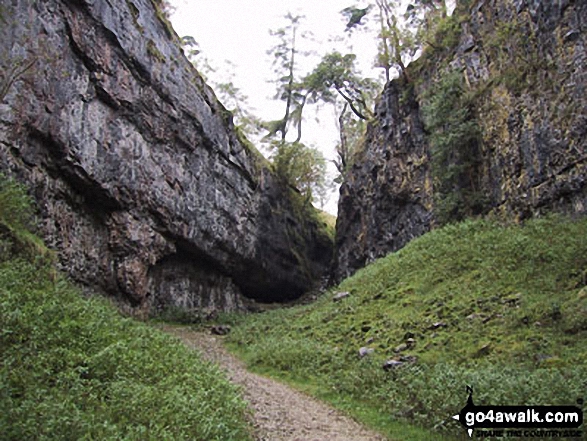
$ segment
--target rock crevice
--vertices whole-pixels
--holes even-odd
[[[335,279],[341,280],[372,260],[399,249],[413,238],[444,222],[456,221],[471,215],[489,214],[515,221],[552,212],[587,214],[587,110],[586,91],[587,77],[586,2],[563,2],[478,0],[473,2],[459,2],[453,18],[460,32],[451,47],[428,49],[421,58],[409,66],[411,83],[398,79],[387,85],[375,109],[376,116],[368,129],[363,151],[348,174],[341,190],[335,252]],[[425,122],[426,109],[448,76],[456,73],[469,116],[454,124],[454,138],[465,141],[449,143],[451,151],[441,149],[435,139],[451,130],[449,122],[436,133]],[[470,130],[468,139],[455,129]],[[475,137],[468,150],[465,143]],[[440,35],[447,42],[450,36]],[[448,121],[453,115],[442,116]]]

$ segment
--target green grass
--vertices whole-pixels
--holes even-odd
[[[470,221],[436,230],[414,241],[402,250],[377,261],[357,273],[315,303],[241,318],[230,337],[231,346],[252,368],[281,377],[340,407],[391,437],[404,440],[438,439],[441,434],[448,439],[460,438],[465,431],[451,418],[466,402],[465,384],[474,386],[476,404],[575,404],[576,399],[587,396],[587,219],[570,220],[554,217],[530,221],[522,226],[504,226],[488,221]],[[417,356],[417,361],[387,373],[382,368],[383,361],[401,355]],[[375,349],[371,356],[359,360],[358,351],[363,345]],[[352,294],[338,303],[331,300],[335,291],[347,291]],[[416,345],[399,353],[393,352],[411,337]]]
[[[239,392],[215,366],[201,360],[199,356],[171,337],[146,325],[121,316],[109,302],[102,298],[83,298],[78,289],[64,279],[55,269],[51,254],[37,237],[28,231],[32,222],[30,204],[20,186],[0,175],[0,315],[0,438],[4,440],[230,440],[239,441],[251,439],[246,406]]]

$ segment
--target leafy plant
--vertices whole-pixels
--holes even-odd
[[[11,180],[0,177],[0,225],[12,232],[5,235],[0,227],[0,244],[7,244],[0,259],[0,431],[3,440],[70,440],[89,439],[112,440],[251,440],[250,428],[247,422],[247,408],[238,391],[217,368],[201,360],[199,356],[172,338],[146,325],[120,316],[114,307],[104,298],[84,298],[79,291],[56,272],[53,261],[31,249],[26,253],[14,253],[14,241],[21,241],[24,233],[19,230],[31,224],[32,207],[23,187]],[[29,232],[26,240],[33,241]]]
[[[0,223],[13,228],[22,230],[32,227],[34,219],[34,211],[31,198],[27,194],[25,187],[13,179],[6,176],[0,172]]]
[[[435,218],[441,224],[462,220],[467,217],[483,213],[486,205],[481,186],[479,168],[482,162],[480,143],[480,128],[473,110],[473,103],[463,84],[463,73],[457,70],[444,72],[425,97],[425,104],[422,109],[430,140],[432,156],[431,162],[435,197]]]
[[[329,189],[326,179],[326,161],[322,153],[314,147],[310,147],[298,142],[277,141],[272,143],[273,153],[271,157],[277,173],[287,182],[298,189],[306,198],[309,201],[315,200],[324,202]]]
[[[254,369],[286,379],[301,388],[329,401],[394,438],[413,440],[441,439],[443,433],[451,440],[463,430],[451,418],[466,402],[465,385],[473,385],[477,404],[571,404],[585,393],[587,373],[587,347],[584,342],[587,325],[587,296],[583,272],[587,265],[587,219],[571,220],[554,217],[530,221],[520,226],[499,224],[488,221],[468,221],[443,227],[414,240],[402,250],[372,263],[334,289],[351,293],[347,298],[334,303],[332,291],[325,294],[315,303],[243,317],[233,327],[230,337],[233,347]],[[386,371],[381,367],[387,359],[407,357],[400,367]],[[360,347],[370,347],[375,351],[362,359],[359,355]],[[408,346],[400,346],[410,338],[415,341]]]

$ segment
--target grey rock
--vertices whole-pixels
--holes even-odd
[[[464,83],[470,91],[490,87],[477,98],[475,118],[481,129],[483,141],[478,152],[477,183],[459,183],[464,191],[477,190],[485,201],[477,214],[491,214],[518,220],[553,212],[587,215],[587,120],[584,110],[587,105],[587,41],[585,32],[581,32],[587,12],[587,2],[524,0],[505,2],[486,0],[475,2],[461,13],[471,15],[462,24],[462,32],[455,51],[440,51],[413,62],[410,66],[412,81],[409,85],[401,78],[387,84],[376,104],[374,121],[368,126],[364,147],[348,172],[340,192],[336,240],[334,280],[340,281],[375,259],[400,249],[413,239],[429,231],[436,221],[431,155],[421,109],[434,83],[447,68],[462,71]],[[530,58],[536,60],[536,66],[519,65],[518,71],[534,74],[533,83],[525,87],[523,74],[517,85],[500,84],[495,55],[490,49],[495,30],[500,24],[513,22],[520,33],[517,43],[514,38],[502,55],[513,63]],[[513,72],[509,61],[504,61],[503,71]],[[531,43],[526,35],[534,36]]]
[[[377,123],[369,126],[366,136],[365,148],[357,157],[341,187],[338,212],[334,280],[340,281],[375,259],[404,246],[413,238],[430,230],[432,196],[426,189],[431,187],[428,156],[429,151],[418,103],[414,94],[402,88],[399,82],[391,82],[386,87],[375,109]]]
[[[365,356],[371,355],[374,351],[374,349],[373,348],[365,347],[361,347],[359,350],[359,357],[362,358],[367,357]]]
[[[462,53],[467,52],[471,50],[475,47],[475,41],[472,35],[471,34],[467,34],[461,40],[461,44],[459,45],[458,52]]]
[[[477,313],[472,313],[466,317],[467,320],[471,320],[482,319],[486,318],[486,316],[485,314]]]
[[[474,355],[475,358],[483,357],[489,355],[491,352],[492,351],[492,347],[491,343],[487,343],[477,350],[477,351]]]
[[[575,41],[579,39],[581,35],[579,31],[575,29],[568,31],[563,37],[563,40],[566,42],[571,42]]]
[[[336,302],[340,301],[350,296],[351,295],[350,292],[337,292],[333,297],[333,301]]]
[[[382,367],[384,371],[390,371],[394,369],[398,368],[404,365],[404,362],[393,359],[392,359],[385,361]]]
[[[418,357],[413,355],[403,355],[399,357],[399,361],[407,363],[416,363],[418,359]]]
[[[210,330],[213,335],[217,335],[222,336],[229,334],[232,328],[228,325],[214,325]]]
[[[330,267],[332,244],[309,214],[295,190],[282,182],[236,132],[232,118],[182,52],[177,35],[160,19],[151,0],[50,0],[39,2],[16,0],[2,6],[4,22],[0,28],[0,64],[3,71],[12,65],[36,60],[31,70],[15,81],[0,107],[0,169],[27,184],[40,207],[41,232],[49,246],[58,251],[61,266],[81,286],[112,295],[137,313],[172,306],[200,309],[234,310],[243,308],[243,296],[268,301],[292,300],[310,289]]]

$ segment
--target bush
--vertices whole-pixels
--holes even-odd
[[[429,133],[432,156],[431,166],[435,198],[435,217],[440,225],[461,220],[484,212],[486,203],[481,186],[479,169],[481,165],[480,128],[473,111],[473,103],[464,88],[463,73],[457,70],[445,72],[427,94],[423,108],[424,119]]]

